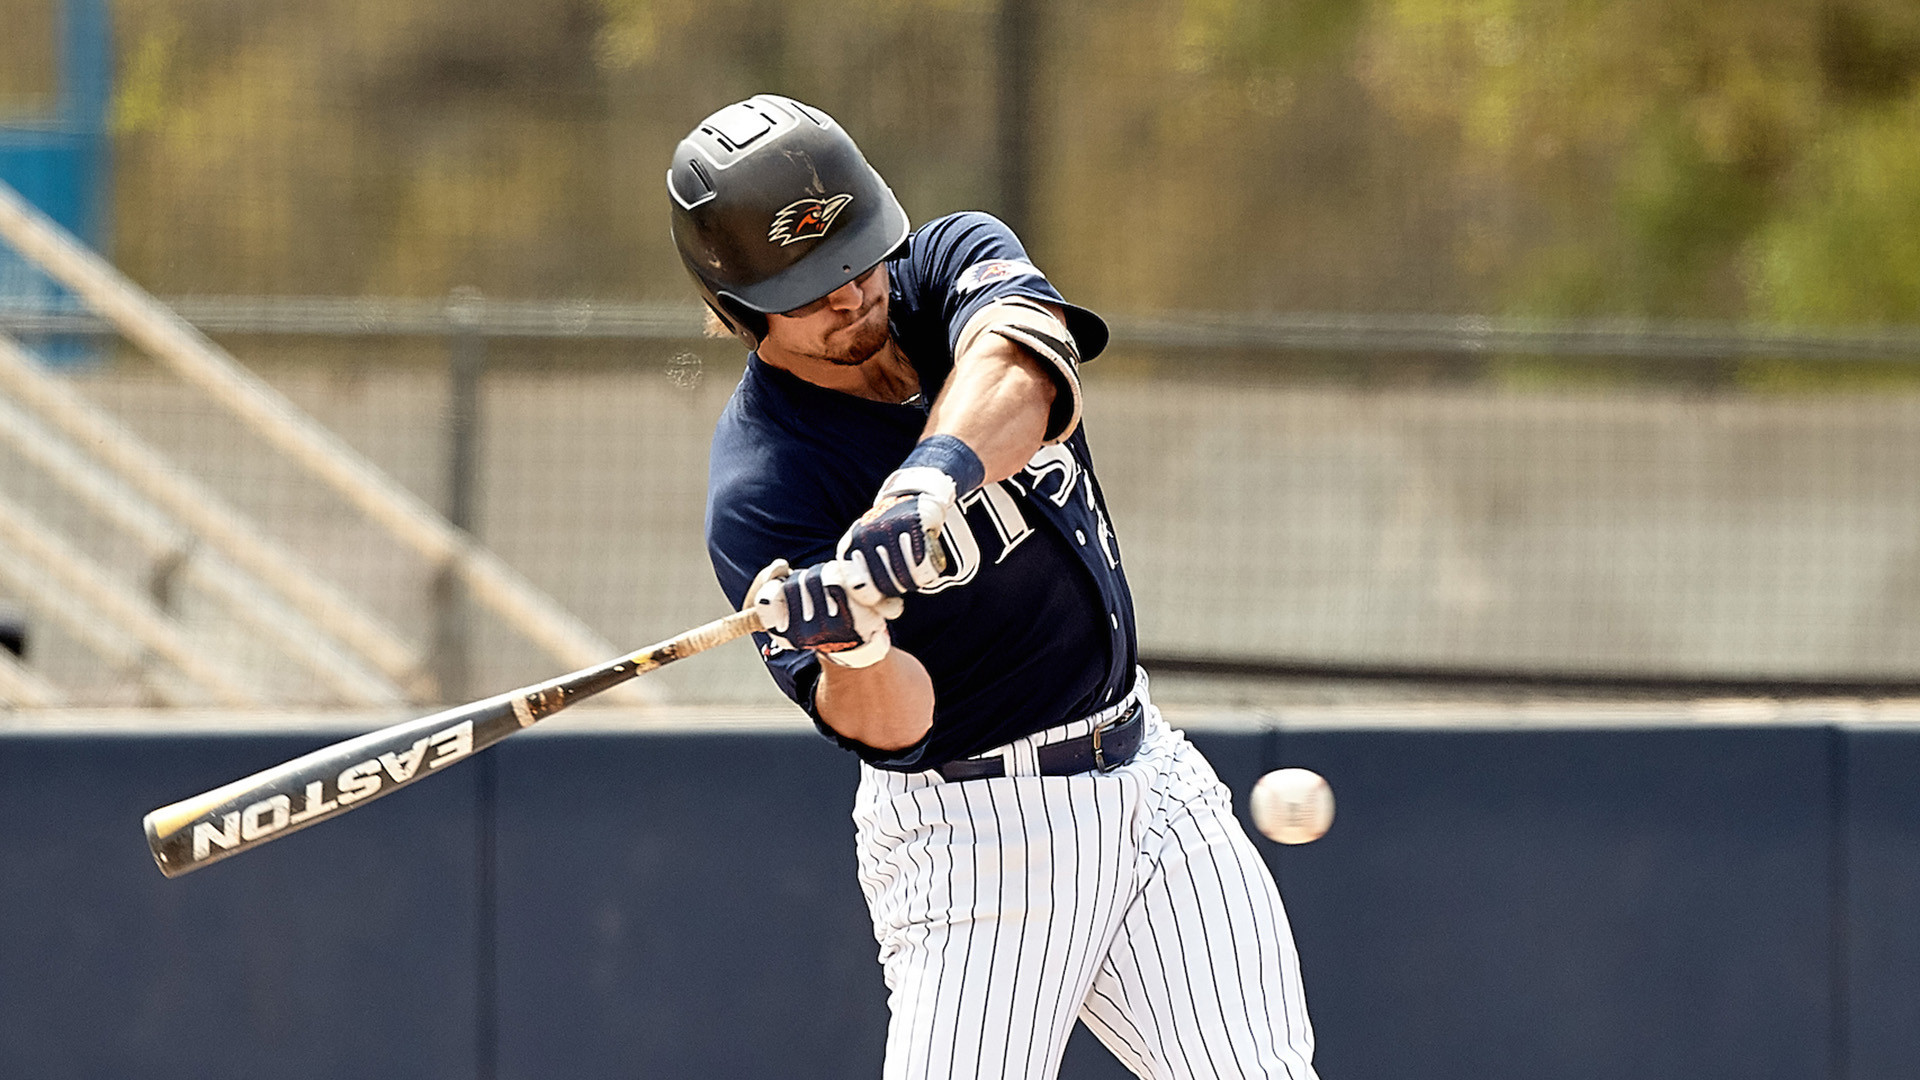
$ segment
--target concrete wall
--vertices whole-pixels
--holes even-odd
[[[183,727],[174,734],[11,725],[0,736],[0,819],[8,821],[0,889],[0,1059],[7,1074],[40,1078],[718,1076],[845,1077],[877,1074],[886,1005],[849,849],[852,762],[794,724],[671,730],[586,717],[522,736],[452,773],[342,819],[173,882],[153,870],[137,824],[145,810],[339,737],[340,730],[269,733]],[[1240,803],[1255,776],[1282,763],[1314,767],[1333,781],[1340,813],[1325,840],[1294,849],[1259,842],[1283,888],[1301,949],[1324,1075],[1345,1080],[1603,1078],[1850,1080],[1907,1077],[1920,1049],[1920,726],[1843,724],[1266,728],[1194,730]],[[1081,1080],[1124,1075],[1082,1031],[1063,1074]]]

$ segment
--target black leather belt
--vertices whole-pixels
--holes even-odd
[[[1106,772],[1130,762],[1139,750],[1144,730],[1144,707],[1136,700],[1119,719],[1082,736],[1041,746],[1037,750],[1040,775],[1057,776],[1074,775],[1091,771]],[[956,781],[1006,776],[1004,757],[996,754],[988,757],[961,759],[947,763],[937,770],[946,781]]]

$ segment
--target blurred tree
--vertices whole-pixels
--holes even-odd
[[[1769,317],[1790,322],[1920,321],[1920,7],[1907,3],[1856,2],[1833,4],[1825,14],[1820,57],[1832,110],[1829,125],[1806,149],[1790,182],[1790,201],[1757,233],[1750,257],[1758,309]]]
[[[1106,309],[1397,310],[1867,320],[1919,318],[1920,5],[1900,0],[1059,0],[1038,5],[1033,245],[1063,288]],[[625,295],[685,298],[658,184],[675,139],[709,110],[757,91],[787,92],[832,111],[855,133],[917,221],[955,209],[996,205],[994,0],[326,0],[271,6],[232,0],[117,0],[123,61],[118,100],[118,259],[160,292],[439,293],[468,283],[496,296]]]
[[[1178,7],[1178,21],[1172,38],[1176,68],[1191,72],[1214,71],[1238,77],[1271,77],[1293,66],[1308,63],[1344,46],[1365,17],[1366,5],[1349,0],[1293,0],[1277,3],[1266,0],[1184,0]]]
[[[656,295],[684,298],[684,280],[667,237],[661,178],[673,144],[701,115],[763,89],[790,92],[829,108],[862,135],[916,216],[980,197],[990,119],[967,108],[989,92],[983,3],[867,1],[857,5],[739,0],[696,5],[687,0],[429,0],[397,6],[376,0],[316,0],[298,5],[257,5],[228,0],[120,0],[125,62],[117,104],[121,173],[117,256],[137,278],[164,292],[440,294],[466,283],[495,296]]]
[[[1753,256],[1760,311],[1786,322],[1920,321],[1920,96],[1899,105],[1853,118],[1814,147],[1796,176],[1796,199],[1757,235]]]
[[[1366,4],[1322,2],[1261,3],[1256,0],[1079,0],[1057,6],[1048,92],[1058,119],[1039,219],[1054,275],[1092,300],[1118,310],[1215,309],[1292,310],[1452,310],[1474,306],[1482,286],[1435,254],[1456,227],[1450,194],[1434,184],[1430,162],[1445,150],[1445,134],[1400,128],[1357,76]]]
[[[392,5],[363,0],[320,0],[296,6],[128,1],[122,7],[126,61],[117,106],[121,160],[119,256],[137,276],[169,291],[438,293],[462,283],[506,293],[592,290],[598,283],[575,268],[594,263],[602,230],[595,220],[599,108],[593,52],[597,13],[586,0],[546,0],[538,4]]]
[[[0,36],[0,120],[37,114],[52,104],[57,92],[55,14],[57,0],[7,0],[7,32]]]
[[[1506,266],[1501,307],[1526,312],[1897,319],[1920,315],[1905,285],[1920,267],[1879,230],[1915,220],[1891,187],[1876,192],[1870,174],[1913,173],[1914,112],[1891,107],[1910,95],[1917,60],[1916,8],[1903,0],[1608,0],[1388,0],[1368,30],[1368,82],[1404,123],[1444,129],[1459,139],[1446,173],[1480,204],[1455,250],[1465,264],[1490,261]],[[1882,236],[1875,265],[1854,261],[1845,284],[1830,273],[1869,234]]]

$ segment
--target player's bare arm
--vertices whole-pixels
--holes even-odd
[[[1056,390],[1040,359],[1022,344],[986,330],[995,321],[989,312],[964,340],[952,374],[930,412],[926,433],[957,438],[983,460],[985,482],[1006,478],[1022,467],[1042,446]],[[898,648],[891,648],[883,659],[867,667],[850,668],[825,658],[814,704],[824,722],[842,735],[881,750],[905,749],[920,741],[931,727],[935,700],[931,681],[920,661]],[[866,386],[884,379],[883,357],[877,355],[862,367],[878,368]],[[768,341],[779,339],[789,329],[776,322]]]
[[[850,669],[824,661],[814,703],[822,719],[839,734],[879,750],[903,750],[921,741],[931,728],[935,698],[931,679],[923,665],[913,656],[895,646],[881,662],[862,669]]]
[[[820,678],[813,703],[822,720],[843,736],[882,750],[904,749],[918,742],[930,730],[935,699],[931,678],[919,660],[892,646],[886,624],[904,608],[900,598],[884,598],[870,604],[856,598],[847,562],[831,561],[793,572],[785,560],[777,560],[759,573],[747,591],[747,606],[759,610],[761,625],[787,648],[811,650],[820,656]]]
[[[1025,466],[1044,444],[1058,389],[1047,365],[1032,349],[990,329],[1001,324],[1004,305],[989,305],[963,331],[952,375],[933,405],[925,435],[945,434],[962,440],[983,463],[983,482],[991,483],[1011,476]],[[1056,320],[1062,317],[1057,306],[1043,305]]]
[[[1016,294],[986,305],[963,326],[956,347],[953,371],[932,410],[922,440],[881,487],[870,510],[850,528],[839,544],[838,555],[856,565],[873,587],[864,597],[898,596],[935,587],[941,580],[939,537],[948,517],[957,512],[958,501],[986,483],[1011,477],[1044,446],[1071,437],[1080,420],[1079,353],[1058,306]]]
[[[954,370],[930,412],[925,435],[957,438],[981,460],[983,482],[993,482],[1015,474],[1044,444],[1058,388],[1045,363],[1031,348],[991,330],[1005,321],[1001,305],[989,305],[963,332]],[[882,662],[854,670],[830,662],[824,663],[814,703],[823,720],[840,734],[881,750],[905,749],[920,741],[930,729],[935,701],[931,681],[920,662],[902,649],[892,648]],[[1059,310],[1047,304],[1054,319],[1061,318]]]

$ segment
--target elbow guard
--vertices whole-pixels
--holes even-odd
[[[1054,445],[1070,437],[1080,423],[1082,404],[1078,368],[1081,358],[1073,337],[1061,319],[1040,302],[1020,295],[995,300],[976,313],[963,330],[954,355],[959,356],[984,333],[992,333],[1021,346],[1038,357],[1057,388],[1049,415],[1044,445]]]

